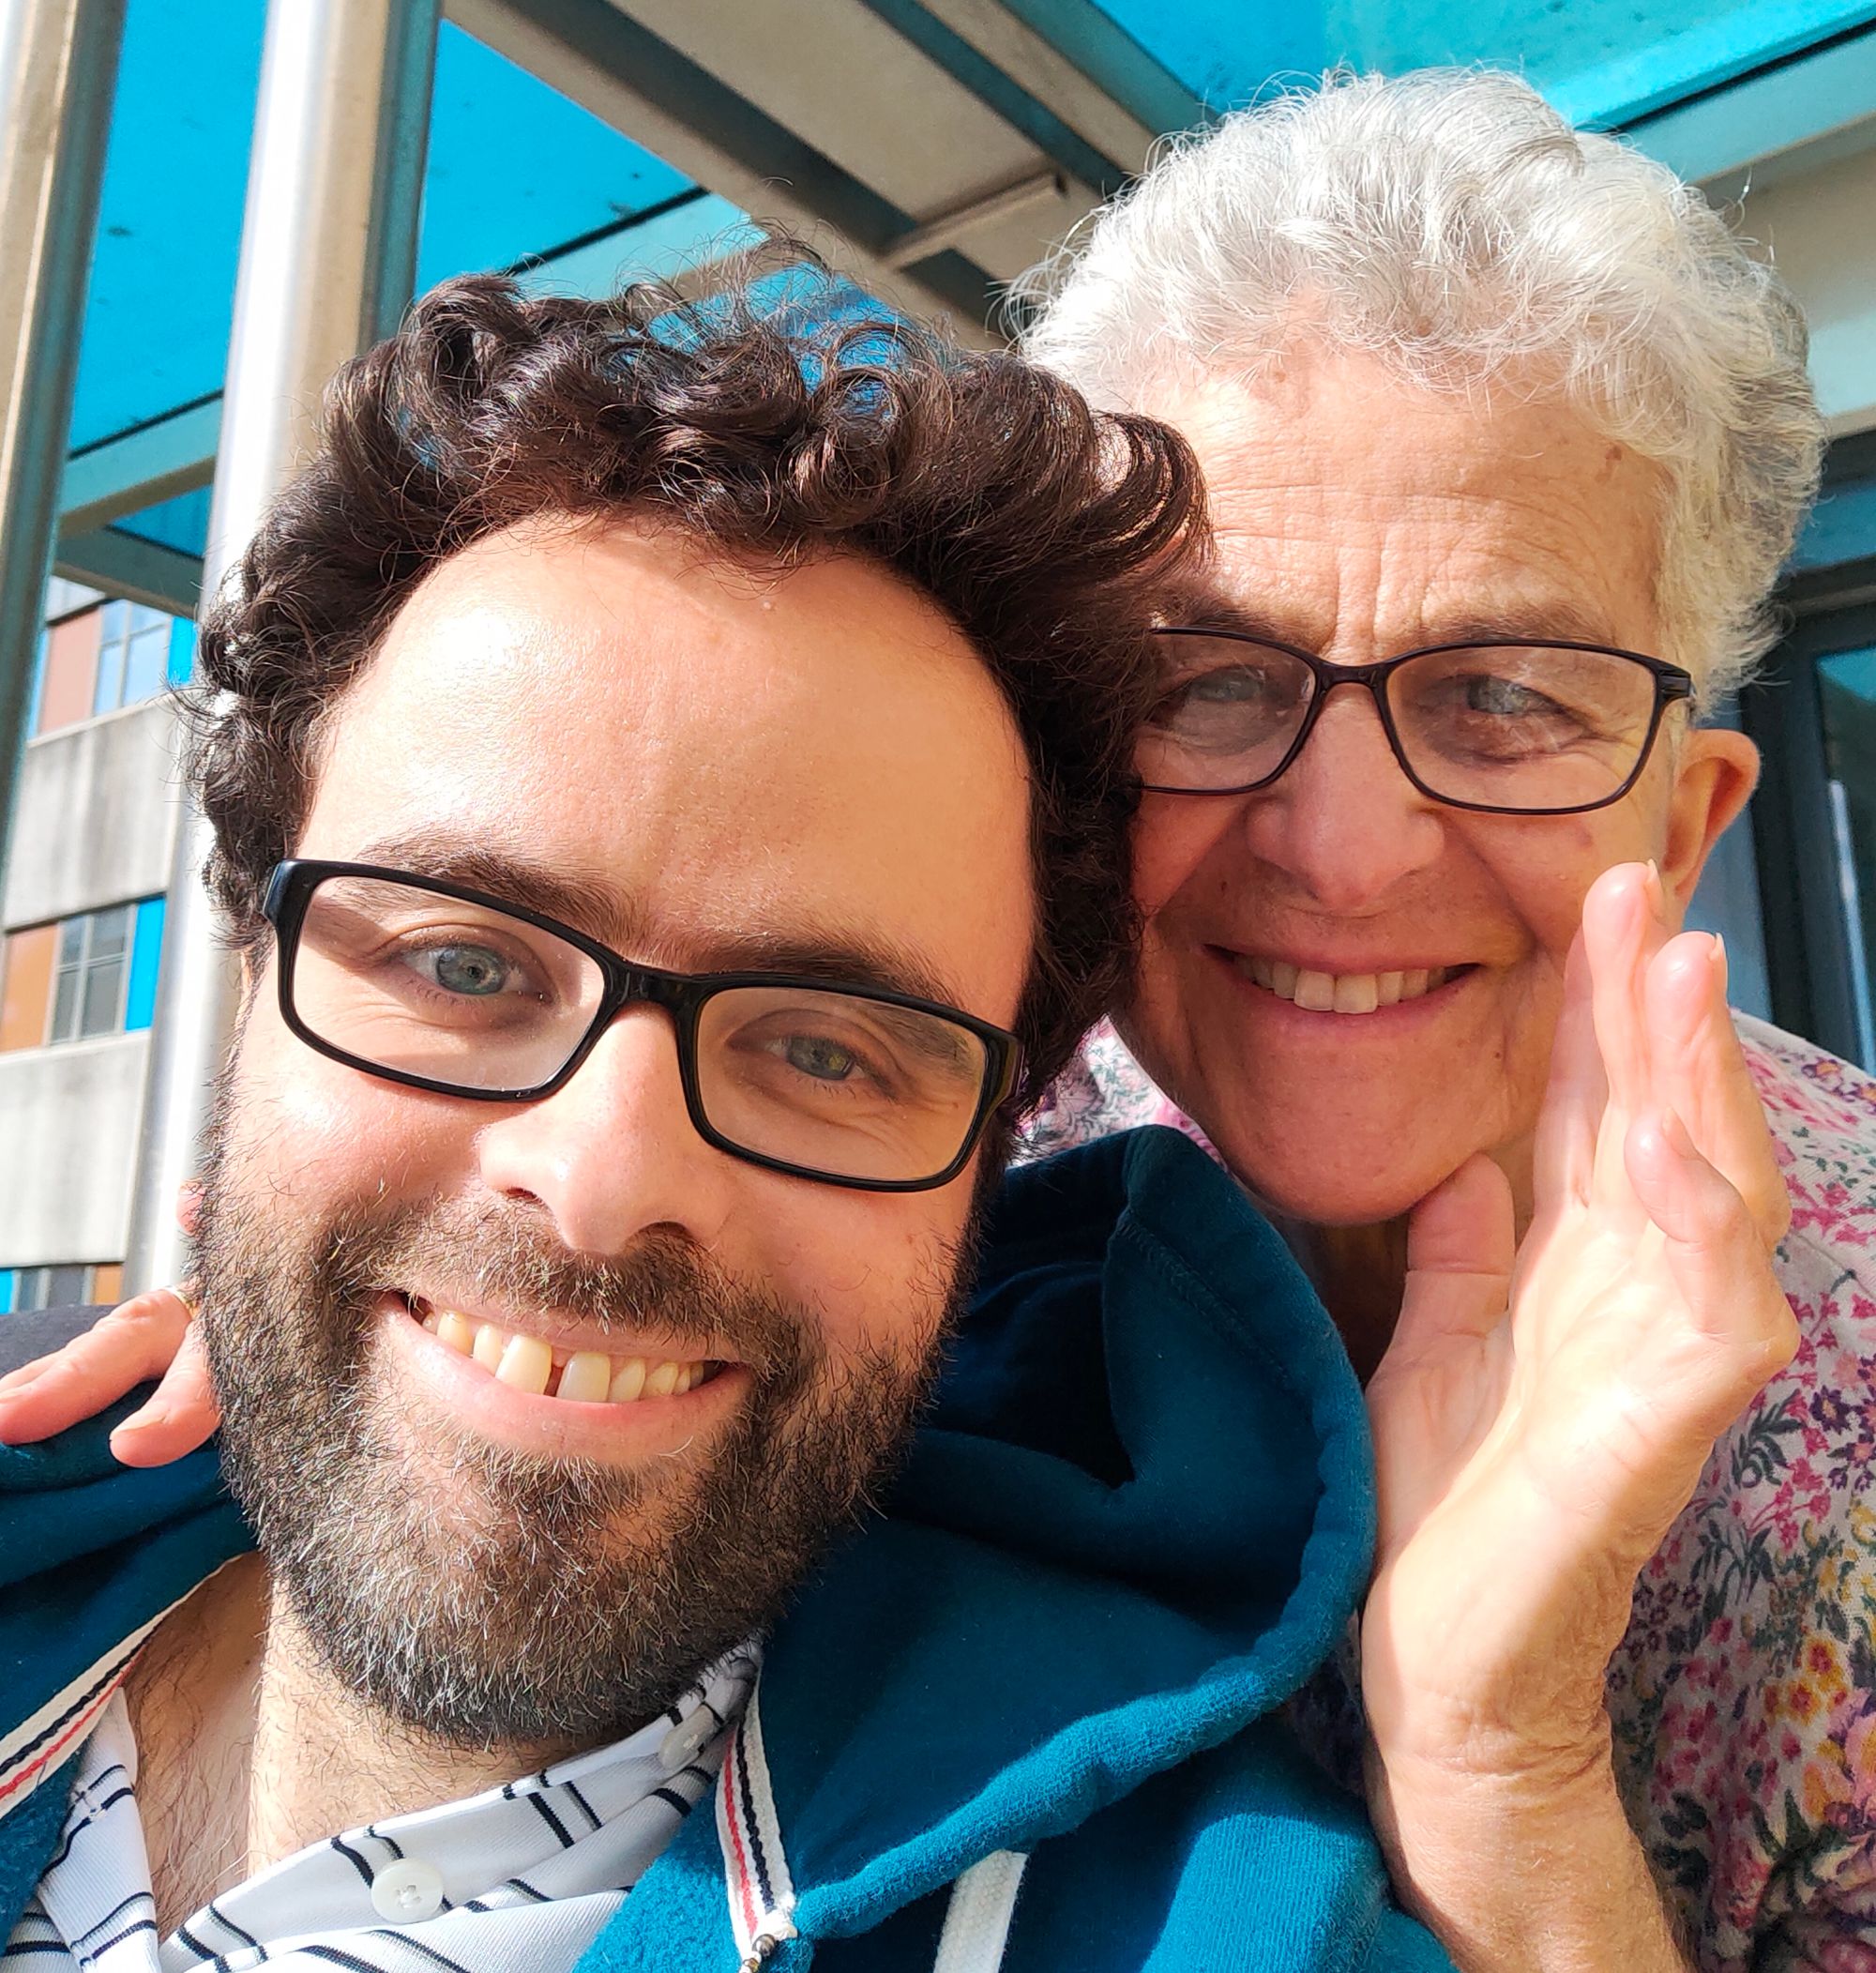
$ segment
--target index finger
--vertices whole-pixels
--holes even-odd
[[[1771,1132],[1727,1003],[1724,950],[1717,939],[1696,932],[1672,939],[1650,964],[1645,989],[1650,1042],[1662,1100],[1682,1119],[1697,1149],[1742,1197],[1766,1248],[1774,1247],[1790,1226],[1790,1201]]]

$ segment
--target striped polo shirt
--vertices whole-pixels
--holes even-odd
[[[730,1725],[743,1714],[757,1670],[755,1651],[744,1648],[715,1664],[667,1713],[627,1738],[477,1795],[349,1830],[310,1846],[218,1894],[167,1937],[159,1936],[136,1789],[137,1752],[123,1694],[114,1693],[83,1748],[64,1833],[0,1958],[7,1973],[160,1973],[274,1966],[303,1973],[568,1973],[716,1779]]]

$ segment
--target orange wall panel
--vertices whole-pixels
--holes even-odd
[[[7,934],[0,956],[0,1052],[41,1046],[46,1039],[51,990],[59,928],[51,923]]]
[[[53,626],[47,633],[47,647],[38,732],[43,734],[92,717],[100,645],[101,611],[94,609]]]
[[[91,1299],[99,1304],[114,1304],[121,1298],[123,1267],[121,1264],[99,1264],[95,1270]]]

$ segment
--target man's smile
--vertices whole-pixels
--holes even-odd
[[[389,1289],[380,1296],[378,1309],[388,1345],[444,1409],[478,1434],[532,1453],[633,1464],[677,1450],[712,1420],[733,1411],[747,1394],[751,1376],[747,1365],[718,1356],[680,1354],[683,1344],[634,1346],[634,1339],[613,1334],[607,1351],[589,1346],[594,1337],[569,1326],[552,1325],[557,1341],[537,1331],[551,1326],[499,1322]]]
[[[713,1355],[673,1354],[671,1347],[636,1349],[607,1331],[558,1329],[552,1338],[519,1321],[504,1322],[417,1295],[402,1296],[410,1313],[448,1348],[472,1358],[502,1383],[519,1391],[573,1402],[628,1404],[684,1394],[721,1372],[726,1359]]]

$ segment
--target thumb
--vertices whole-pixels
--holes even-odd
[[[1505,1318],[1516,1249],[1513,1202],[1505,1177],[1489,1159],[1476,1155],[1422,1201],[1409,1218],[1406,1282],[1400,1316],[1389,1347],[1368,1385],[1367,1395],[1374,1443],[1383,1555],[1411,1534],[1497,1414],[1503,1361],[1492,1339]]]
[[[1497,1325],[1506,1312],[1516,1254],[1515,1211],[1509,1183],[1495,1162],[1481,1154],[1473,1157],[1415,1207],[1409,1219],[1406,1282],[1400,1317],[1388,1356],[1412,1360],[1436,1350],[1452,1339],[1484,1337]]]

